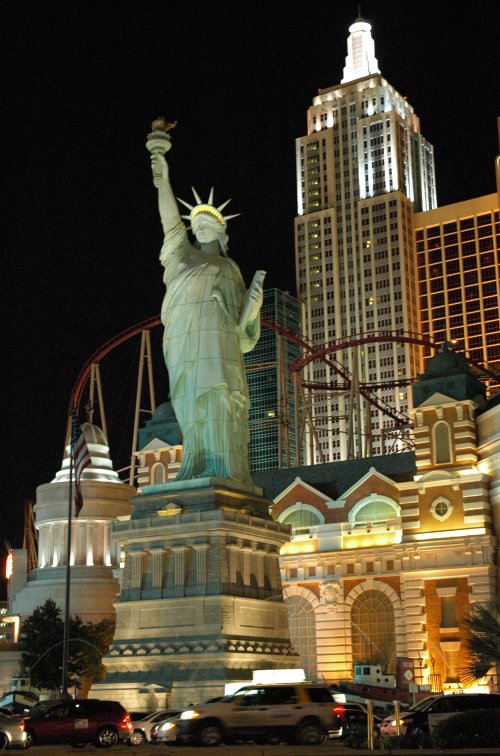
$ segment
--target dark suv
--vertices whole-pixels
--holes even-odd
[[[458,694],[432,696],[416,705],[406,712],[400,715],[400,722],[401,734],[406,734],[411,737],[431,734],[440,722],[445,720],[457,713],[477,709],[500,709],[500,694],[490,694],[456,693]],[[384,720],[381,726],[381,735],[392,734],[387,732],[387,725],[394,726],[393,715]]]
[[[46,706],[35,709],[24,720],[28,745],[56,743],[68,743],[74,745],[93,743],[98,747],[107,748],[113,746],[119,741],[127,741],[133,731],[130,716],[119,702],[94,699],[75,699],[56,703],[51,706],[49,701]]]
[[[245,686],[234,694],[217,701],[190,708],[182,713],[176,723],[178,730],[177,739],[184,744],[197,743],[203,745],[216,745],[221,742],[234,743],[250,739],[256,743],[275,743],[282,740],[303,745],[315,745],[323,742],[329,732],[338,728],[338,721],[334,711],[335,701],[326,686],[309,683],[292,684],[254,685]]]

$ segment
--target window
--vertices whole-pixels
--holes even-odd
[[[453,507],[450,502],[442,497],[438,497],[432,504],[430,508],[432,515],[437,519],[441,521],[446,520],[451,514],[453,510]]]
[[[165,469],[163,464],[159,463],[154,465],[152,469],[152,482],[154,485],[161,484],[165,482]]]
[[[286,601],[288,612],[290,634],[291,642],[300,655],[301,663],[307,679],[312,680],[317,679],[316,635],[316,623],[314,610],[311,604],[307,600],[300,596],[290,596]]]
[[[459,665],[459,654],[460,642],[441,642],[441,646],[445,663],[446,677],[446,683],[455,683],[460,682]]]
[[[363,526],[370,522],[374,525],[385,523],[387,519],[395,518],[399,516],[399,509],[397,504],[387,499],[378,498],[370,499],[360,503],[357,508],[355,507],[349,515],[349,519],[353,521],[355,527]]]
[[[396,652],[394,610],[389,597],[377,590],[368,590],[359,595],[352,606],[351,615],[353,663],[373,663],[383,665],[387,672],[395,669]]]
[[[451,463],[451,435],[448,423],[441,421],[436,424],[434,428],[434,457],[436,465],[437,464]]]
[[[294,528],[301,528],[320,524],[321,520],[319,513],[313,512],[310,508],[306,509],[299,504],[298,507],[288,514],[282,519],[280,517],[280,522],[291,525]]]
[[[455,595],[450,596],[442,596],[440,600],[441,602],[441,619],[440,628],[452,628],[457,627],[456,608]]]

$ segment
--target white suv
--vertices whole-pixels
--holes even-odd
[[[202,704],[184,711],[177,722],[177,739],[184,744],[216,745],[223,741],[230,744],[250,739],[256,743],[263,744],[269,742],[276,743],[282,740],[303,745],[315,745],[324,741],[329,732],[338,728],[338,719],[334,711],[335,702],[327,687],[311,683],[256,685],[246,686],[234,694],[215,702]]]

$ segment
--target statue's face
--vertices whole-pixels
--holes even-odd
[[[197,240],[200,244],[213,242],[218,240],[223,232],[223,228],[217,219],[205,213],[201,212],[196,216],[192,222],[192,230]]]

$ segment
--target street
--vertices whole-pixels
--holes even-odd
[[[319,746],[298,746],[283,744],[275,746],[268,745],[264,746],[251,745],[233,746],[220,746],[212,748],[198,747],[172,747],[157,745],[145,744],[139,747],[131,747],[124,745],[118,745],[108,750],[111,756],[162,756],[162,754],[176,756],[220,756],[327,756],[368,756],[377,752],[365,750],[352,749],[335,740],[329,740]],[[392,754],[398,756],[461,756],[500,756],[500,749],[486,749],[441,750],[437,749],[405,749],[394,751],[384,751],[388,756]],[[75,754],[75,749],[68,746],[56,745],[48,746],[35,746],[30,749],[30,753],[34,756],[67,756]],[[102,753],[102,749],[98,749],[94,746],[87,746],[78,750],[79,754]]]

